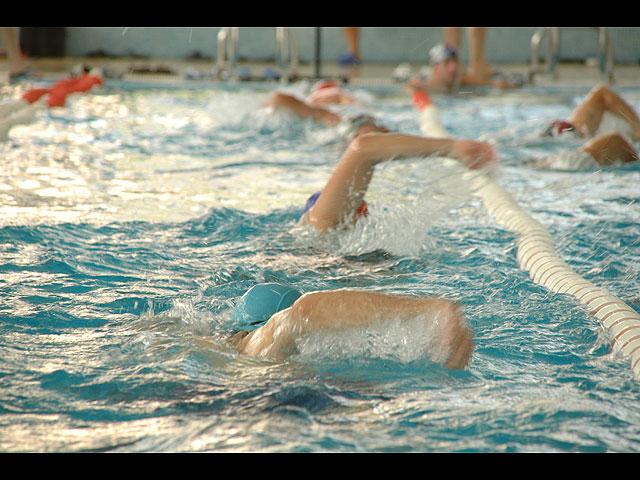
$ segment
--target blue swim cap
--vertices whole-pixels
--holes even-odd
[[[293,288],[286,285],[274,283],[257,284],[247,291],[241,298],[235,308],[234,315],[234,320],[238,323],[244,326],[256,326],[267,322],[272,315],[291,306],[302,294]]]

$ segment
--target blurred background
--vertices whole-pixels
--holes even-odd
[[[348,49],[343,27],[19,27],[20,46],[25,53],[44,71],[68,68],[65,60],[74,61],[79,58],[92,59],[96,62],[128,62],[129,68],[134,62],[155,61],[150,70],[162,71],[157,62],[164,61],[165,73],[176,73],[192,65],[205,72],[223,60],[234,63],[234,67],[245,65],[278,65],[290,68],[293,61],[299,74],[315,76],[345,74],[345,66],[337,62]],[[602,74],[611,80],[615,78],[625,82],[633,82],[640,62],[640,27],[490,27],[486,41],[486,58],[493,65],[526,74],[530,77],[552,73],[551,80],[558,80],[562,68],[587,67],[587,74]],[[442,41],[442,27],[359,27],[360,63],[346,73],[350,78],[389,79],[399,63],[407,62],[416,68],[427,64],[429,49]],[[466,62],[469,57],[469,40],[463,35],[461,58]],[[220,40],[226,33],[226,41]]]

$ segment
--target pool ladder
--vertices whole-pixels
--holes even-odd
[[[560,39],[560,27],[543,27],[536,31],[532,37],[531,42],[531,54],[529,72],[529,82],[532,83],[536,73],[550,73],[555,76],[557,76],[556,68],[559,61]],[[598,36],[598,64],[603,77],[613,83],[614,51],[614,47],[609,30],[605,27],[590,27],[597,30]],[[545,37],[548,37],[545,63],[541,69],[539,64],[539,56],[540,46]]]
[[[239,27],[222,27],[218,33],[217,38],[217,47],[216,78],[220,80],[225,79],[233,78],[236,72],[238,56],[239,32]],[[281,70],[282,78],[287,79],[296,76],[299,62],[297,40],[291,29],[287,27],[275,27],[276,43],[276,60]]]

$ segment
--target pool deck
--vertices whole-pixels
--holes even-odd
[[[126,80],[193,81],[183,79],[183,73],[189,70],[210,75],[216,61],[206,60],[172,59],[104,58],[84,58],[64,57],[62,58],[33,58],[29,60],[32,71],[46,78],[56,79],[67,75],[75,66],[82,64],[92,67],[105,66],[124,75]],[[542,72],[535,74],[533,84],[541,86],[592,86],[599,83],[605,83],[621,87],[640,87],[640,65],[621,64],[613,67],[613,84],[602,74],[597,66],[589,63],[559,63],[554,74]],[[330,77],[345,78],[353,85],[390,85],[395,83],[391,76],[398,63],[365,63],[355,68],[340,67],[336,62],[325,62],[318,66],[308,63],[299,65],[296,71],[301,77],[305,78]],[[527,80],[530,67],[526,64],[502,64],[493,66],[501,72],[522,74]],[[259,75],[267,68],[278,69],[274,62],[243,62],[237,66],[251,69],[254,75]],[[6,64],[0,61],[0,85],[7,82]],[[424,65],[416,63],[411,64],[412,74],[416,75]]]

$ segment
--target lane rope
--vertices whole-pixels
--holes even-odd
[[[466,171],[463,176],[469,182],[473,194],[481,199],[487,211],[493,218],[516,236],[517,260],[521,269],[528,272],[534,282],[547,288],[553,292],[572,295],[588,308],[589,313],[597,318],[605,330],[611,334],[613,352],[629,359],[636,380],[640,379],[640,314],[611,293],[578,275],[556,252],[553,239],[544,227],[520,207],[510,194],[486,176],[476,172]],[[414,104],[419,111],[420,130],[425,136],[440,137],[450,137],[440,122],[438,107],[431,102],[427,94],[423,92],[413,98]]]

